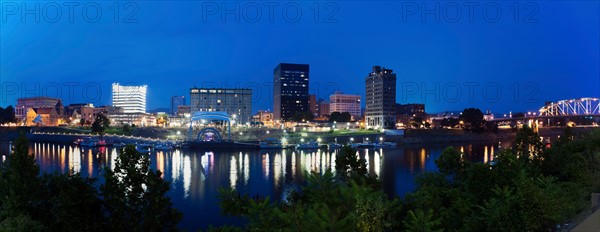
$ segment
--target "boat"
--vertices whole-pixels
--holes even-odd
[[[147,143],[136,143],[136,147],[143,148],[153,148],[154,146],[153,144]]]
[[[329,143],[328,146],[329,149],[337,149],[343,147],[343,145],[336,143]]]
[[[374,143],[364,142],[362,143],[352,143],[349,145],[353,148],[371,148],[375,147],[375,144]]]
[[[84,137],[78,140],[77,139],[77,144],[82,147],[92,147],[101,146],[105,146],[105,142],[100,140],[96,137]]]
[[[136,147],[136,150],[141,153],[147,153],[149,154],[152,150],[148,148],[144,148]]]
[[[279,140],[275,138],[268,138],[264,141],[262,141],[259,143],[260,149],[283,149],[283,147],[280,141],[281,140]]]
[[[381,144],[385,146],[388,147],[397,147],[397,143],[395,142],[385,142]]]
[[[318,149],[320,147],[318,143],[315,141],[309,141],[309,142],[297,144],[296,149]]]
[[[359,143],[358,146],[360,148],[371,148],[375,147],[375,144],[370,142],[362,142],[364,143]]]
[[[158,143],[160,144],[156,144],[154,147],[155,150],[167,151],[174,150],[174,146],[170,145],[172,144],[164,143]]]
[[[118,142],[120,143],[115,143],[111,146],[118,147],[124,147],[128,144],[126,144],[122,142]]]
[[[181,144],[181,148],[185,149],[202,150],[207,150],[211,151],[216,150],[252,150],[261,148],[257,143],[246,143],[236,142],[228,140],[224,140],[222,141],[186,141]]]

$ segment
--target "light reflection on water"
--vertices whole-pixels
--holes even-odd
[[[223,217],[218,206],[218,197],[217,190],[222,187],[230,187],[253,196],[257,195],[268,196],[275,200],[280,199],[283,190],[289,186],[303,183],[305,179],[304,172],[314,171],[321,173],[328,169],[335,171],[335,151],[319,149],[306,151],[291,150],[247,151],[215,151],[211,152],[189,151],[158,151],[150,153],[151,168],[162,171],[164,179],[172,183],[168,196],[172,199],[174,206],[184,213],[184,219],[179,223],[182,229],[194,230],[206,227],[210,224],[219,225],[226,223],[239,223],[239,219]],[[379,176],[384,185],[384,191],[390,195],[396,194],[401,196],[415,189],[414,177],[425,170],[432,171],[436,169],[435,161],[445,146],[432,146],[434,145],[387,149],[359,149],[356,155],[366,159],[369,173]],[[105,167],[113,169],[120,150],[112,147],[102,148],[80,148],[76,146],[44,143],[31,143],[29,152],[34,155],[42,170],[46,172],[65,172],[73,170],[85,176],[98,178],[98,184],[102,183],[102,172]],[[463,159],[479,162],[491,162],[498,149],[498,143],[481,144],[479,145],[467,144],[456,146],[459,150],[464,152]],[[0,154],[4,156],[9,153],[9,142],[0,141]],[[507,147],[508,142],[501,145]]]

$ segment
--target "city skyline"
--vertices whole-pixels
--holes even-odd
[[[488,17],[462,18],[456,22],[449,22],[446,14],[425,15],[425,21],[416,13],[403,11],[404,3],[335,2],[330,5],[320,4],[321,17],[315,23],[310,3],[298,3],[305,13],[298,22],[289,22],[288,18],[275,17],[271,23],[265,18],[256,23],[230,15],[221,20],[219,13],[194,14],[187,9],[203,9],[200,1],[168,5],[158,2],[135,3],[138,10],[133,21],[115,23],[108,4],[100,5],[106,12],[96,23],[76,17],[72,23],[67,19],[52,22],[42,15],[38,24],[32,15],[21,19],[20,15],[4,14],[0,36],[0,79],[2,94],[0,106],[16,105],[16,98],[36,96],[61,97],[65,104],[88,102],[98,105],[110,105],[110,84],[116,82],[131,85],[148,85],[148,109],[169,108],[169,96],[186,95],[189,87],[250,88],[254,91],[253,110],[272,109],[272,67],[279,63],[305,63],[311,66],[311,93],[322,99],[337,91],[364,96],[364,71],[377,64],[392,69],[398,74],[396,103],[423,103],[431,113],[475,107],[498,113],[536,111],[548,101],[585,97],[597,97],[600,93],[600,60],[598,2],[535,2],[538,11],[530,22],[522,11],[516,23],[511,3],[499,3],[503,16],[498,22],[491,22]],[[280,32],[292,35],[272,43],[267,41]],[[329,22],[325,16],[332,9],[337,9]],[[565,80],[576,80],[565,87]]]

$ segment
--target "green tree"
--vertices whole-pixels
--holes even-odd
[[[110,125],[110,121],[107,117],[102,114],[97,114],[93,123],[92,124],[92,132],[95,133],[102,135]]]
[[[332,112],[329,117],[329,121],[332,122],[337,122],[341,119],[340,118],[341,113],[339,112]]]
[[[41,185],[38,178],[39,172],[39,168],[32,155],[28,154],[29,148],[27,140],[22,133],[15,141],[13,153],[7,159],[5,163],[1,164],[2,166],[0,173],[0,221],[10,218],[24,218],[20,216],[33,215],[37,214],[36,208],[40,206],[41,202],[39,199],[39,189],[41,189]]]
[[[443,150],[439,158],[435,162],[437,166],[439,171],[443,174],[447,176],[454,177],[458,177],[464,175],[468,166],[469,166],[470,162],[464,161],[462,157],[464,155],[453,147],[448,147]]]
[[[406,231],[413,232],[440,232],[445,231],[441,227],[441,221],[438,219],[434,219],[433,215],[433,211],[434,210],[430,209],[426,212],[420,209],[414,210],[416,211],[410,210],[408,211],[408,215],[403,222],[406,229]]]
[[[350,122],[351,120],[351,114],[348,112],[343,112],[340,114],[340,118],[339,121],[342,122]]]
[[[366,160],[357,157],[357,151],[349,146],[343,146],[341,151],[336,154],[336,171],[337,177],[344,181],[354,180],[355,181],[361,181],[361,179],[367,177],[367,173]]]
[[[106,167],[104,176],[105,180],[105,184],[101,186],[101,191],[109,216],[108,221],[110,229],[114,231],[156,231],[175,230],[178,221],[181,219],[181,213],[174,209],[170,200],[165,194],[169,189],[169,183],[165,181],[161,178],[162,173],[159,171],[154,171],[149,169],[150,162],[149,157],[145,156],[136,150],[134,146],[130,145],[123,150],[121,155],[117,157],[116,164],[113,171]]]
[[[523,128],[518,131],[516,136],[514,145],[513,149],[516,155],[520,158],[526,160],[531,160],[536,162],[540,162],[540,160],[545,148],[538,134],[526,125],[524,125]]]
[[[346,168],[345,171],[338,172],[343,178],[335,175],[330,170],[326,170],[323,174],[303,172],[308,182],[298,191],[293,191],[282,203],[271,203],[268,198],[250,197],[246,194],[241,195],[232,189],[220,189],[220,203],[224,213],[236,216],[241,216],[250,220],[246,230],[253,231],[380,231],[398,229],[397,216],[401,207],[398,200],[390,201],[383,192],[362,181],[367,176],[366,167],[363,161],[359,162],[353,149],[348,147],[339,152],[345,154],[336,160],[336,167]],[[354,179],[361,180],[360,182],[354,181]]]
[[[94,184],[95,180],[83,177],[78,173],[70,173],[63,174],[46,174],[41,177],[42,187],[44,207],[36,209],[45,213],[40,219],[49,231],[105,231],[104,226],[105,221],[102,206],[102,200],[99,198],[97,190]]]
[[[132,129],[132,128],[129,124],[125,124],[122,126],[122,130],[125,135],[131,135]]]
[[[297,122],[308,122],[314,120],[314,115],[310,112],[298,112],[292,116],[291,120]]]
[[[351,116],[349,112],[333,112],[330,114],[329,121],[332,122],[347,122],[351,121]]]
[[[16,122],[15,111],[12,105],[10,105],[6,108],[4,108],[0,107],[0,124],[11,123],[12,123]]]
[[[462,114],[460,115],[459,119],[463,121],[465,129],[471,131],[478,132],[482,132],[485,120],[484,122],[483,114],[481,110],[476,108],[468,108],[463,110]]]

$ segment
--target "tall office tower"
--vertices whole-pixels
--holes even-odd
[[[295,114],[303,112],[310,112],[309,105],[308,88],[309,90],[309,65],[305,64],[294,64],[280,63],[274,70],[274,100],[273,98],[274,106],[274,120],[282,120],[286,121],[293,117]]]
[[[121,107],[124,113],[146,113],[146,105],[147,85],[137,86],[124,86],[117,83],[112,83],[112,105],[115,107]]]
[[[236,124],[241,124],[250,123],[252,116],[252,89],[234,89],[212,88],[190,88],[190,103],[191,113],[202,111],[206,111],[210,112],[215,111],[223,111],[227,113],[231,119],[236,121]]]
[[[379,66],[373,66],[372,71],[365,79],[366,91],[366,105],[365,120],[366,128],[376,128],[394,129],[396,120],[395,112],[396,86],[396,74],[390,69],[386,69]]]
[[[177,108],[178,110],[178,106],[183,105],[185,105],[185,97],[183,96],[175,96],[171,97],[171,115],[177,115],[178,113]]]

